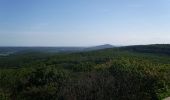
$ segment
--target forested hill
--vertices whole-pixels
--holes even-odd
[[[163,54],[170,55],[170,44],[155,44],[151,45],[142,45],[130,46],[126,46],[121,48],[122,50],[126,50],[134,52],[148,53]]]
[[[170,96],[170,66],[169,45],[143,45],[139,46],[131,46],[110,48],[99,50],[74,52],[64,53],[53,53],[35,52],[19,53],[0,57],[0,100],[160,100],[166,97]]]

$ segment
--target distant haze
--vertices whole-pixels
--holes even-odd
[[[123,45],[150,44],[170,44],[170,0],[0,0],[0,46],[93,46],[102,44]]]

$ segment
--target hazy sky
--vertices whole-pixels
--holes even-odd
[[[139,44],[167,43],[170,43],[170,0],[0,0],[0,46],[84,46],[104,44],[122,45]]]

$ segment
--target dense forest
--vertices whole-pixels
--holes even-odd
[[[167,44],[163,45],[146,45],[119,47],[110,48],[101,50],[97,50],[76,52],[53,53],[45,52],[35,52],[31,51],[29,52],[15,53],[10,55],[4,56],[0,56],[0,100],[161,100],[166,97],[170,96],[170,45]]]

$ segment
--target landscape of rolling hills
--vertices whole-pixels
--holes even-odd
[[[170,96],[170,44],[153,44],[151,45],[139,45],[114,47],[110,47],[110,45],[100,46],[103,48],[98,48],[101,47],[96,45],[97,49],[93,49],[83,50],[78,49],[77,51],[71,52],[69,50],[64,52],[49,52],[49,49],[44,49],[36,51],[29,49],[25,51],[21,51],[4,56],[0,56],[0,96],[1,100],[161,100],[165,98]],[[54,49],[51,51],[55,51]]]
[[[170,17],[170,0],[0,0],[0,100],[170,100]]]

